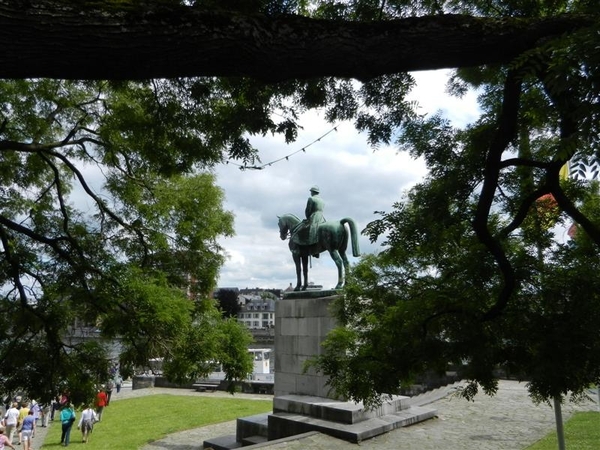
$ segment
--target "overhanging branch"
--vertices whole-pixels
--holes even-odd
[[[318,20],[294,15],[270,16],[209,11],[163,2],[122,2],[96,2],[90,6],[83,2],[25,2],[18,0],[0,0],[0,78],[28,78],[41,77],[71,79],[140,79],[200,76],[247,76],[271,82],[293,79],[331,76],[364,80],[391,73],[505,63],[524,51],[537,45],[539,41],[593,25],[599,20],[596,16],[568,15],[546,18],[487,18],[462,15],[437,15],[367,23]]]

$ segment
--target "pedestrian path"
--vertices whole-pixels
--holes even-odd
[[[528,396],[525,383],[501,380],[497,394],[492,398],[481,393],[471,402],[459,397],[457,393],[460,387],[455,385],[448,389],[445,396],[437,392],[429,405],[437,409],[436,418],[404,428],[361,442],[359,446],[318,433],[299,439],[294,439],[264,447],[270,450],[343,450],[361,448],[361,450],[434,450],[445,449],[478,450],[523,450],[553,430],[555,426],[553,409],[547,404],[534,405]],[[140,450],[200,450],[205,439],[236,433],[236,420],[172,434],[158,441],[146,445]],[[112,401],[141,396],[166,393],[177,395],[208,396],[231,396],[224,392],[200,393],[186,389],[153,388],[134,390],[127,384],[118,395],[113,393]],[[568,401],[563,406],[563,414],[565,422],[576,411],[598,411],[598,396],[592,394],[579,405]],[[40,450],[47,429],[39,428],[32,450]],[[239,397],[269,399],[273,396],[248,394],[235,394]],[[54,421],[51,426],[60,426],[59,422]],[[600,411],[598,415],[600,426]]]
[[[39,450],[45,442],[45,440],[49,427],[36,426],[36,431],[35,436],[32,440],[31,450]],[[18,445],[14,445],[17,449],[21,446]],[[56,423],[60,423],[58,422],[50,422],[51,424]]]

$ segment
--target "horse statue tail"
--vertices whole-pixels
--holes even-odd
[[[340,220],[341,224],[343,225],[347,223],[350,227],[350,231],[352,247],[352,252],[354,257],[360,257],[360,252],[358,238],[357,228],[355,223],[352,218],[347,217]]]

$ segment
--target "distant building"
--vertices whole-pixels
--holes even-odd
[[[246,289],[219,287],[214,292],[213,297],[218,296],[218,292],[222,290],[231,290],[237,293],[237,299],[241,308],[237,315],[237,321],[250,330],[257,343],[268,345],[272,345],[274,337],[275,317],[275,302],[281,298],[283,293],[283,289],[244,288]]]
[[[239,294],[238,299],[242,308],[238,314],[238,322],[242,323],[249,329],[261,329],[274,328],[275,324],[275,303],[276,299],[272,297],[262,296],[254,294]]]

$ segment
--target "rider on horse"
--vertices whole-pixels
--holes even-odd
[[[301,222],[291,233],[291,239],[299,245],[315,245],[318,241],[317,231],[319,224],[324,223],[325,219],[323,215],[325,204],[323,200],[319,195],[320,191],[318,186],[314,186],[310,188],[311,196],[306,203],[305,214],[306,219]],[[318,253],[313,256],[318,257]]]

